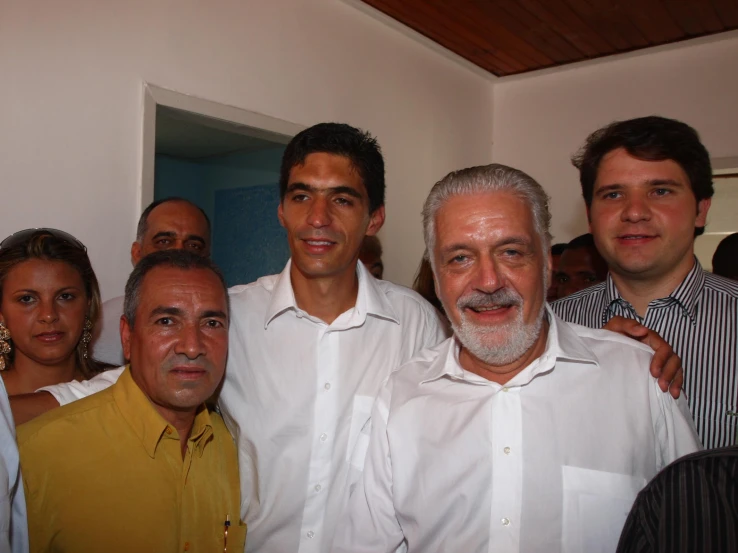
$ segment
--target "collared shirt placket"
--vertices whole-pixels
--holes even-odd
[[[521,508],[523,467],[522,448],[522,407],[519,387],[500,387],[491,399],[489,419],[492,450],[490,463],[492,472],[492,500],[491,504],[489,552],[506,551],[512,552],[519,550],[520,539]]]
[[[320,323],[317,339],[315,375],[316,373],[312,447],[308,476],[306,497],[300,534],[299,553],[319,553],[324,540],[323,531],[330,482],[332,481],[334,451],[339,411],[339,375],[340,333],[333,330],[327,325]]]

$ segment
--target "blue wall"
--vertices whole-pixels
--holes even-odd
[[[286,234],[277,219],[279,166],[284,147],[246,154],[238,153],[201,160],[185,160],[162,155],[156,155],[155,174],[155,200],[170,196],[181,196],[203,208],[213,223],[212,257],[223,271],[229,286],[251,282],[261,276],[281,271],[289,256]]]

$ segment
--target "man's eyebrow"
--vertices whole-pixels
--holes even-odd
[[[195,241],[200,242],[203,244],[207,243],[206,242],[204,238],[198,235],[195,235],[191,234],[193,235],[188,235],[185,240],[186,241]]]
[[[663,186],[667,185],[681,187],[686,185],[679,181],[672,179],[652,179],[645,182],[646,185],[654,187]],[[610,192],[623,190],[625,186],[619,183],[611,183],[613,184],[604,185],[595,189],[598,193],[605,192]]]
[[[215,318],[228,319],[227,315],[224,311],[218,310],[208,310],[201,313],[200,318]]]
[[[176,233],[171,231],[162,231],[160,232],[159,232],[153,236],[152,240],[156,240],[158,238],[165,237],[172,238],[176,237]]]
[[[347,186],[338,186],[329,189],[330,192],[334,194],[345,194],[354,197],[358,199],[363,199],[363,198],[359,191],[351,187]]]
[[[527,245],[531,244],[531,240],[523,237],[512,236],[514,237],[509,237],[502,240],[495,245],[498,246],[502,246],[514,244],[523,245],[527,246]]]
[[[610,184],[601,186],[595,189],[597,193],[619,191],[623,189],[625,187],[621,184],[620,184],[614,183],[616,184]]]
[[[654,179],[647,181],[647,184],[651,186],[662,186],[666,185],[677,186],[684,186],[684,183],[673,179]]]
[[[288,185],[286,193],[297,191],[302,191],[315,193],[326,192],[332,194],[344,194],[349,195],[358,199],[363,199],[363,198],[360,192],[350,186],[342,185],[334,187],[324,188],[319,189],[310,185],[300,182],[295,182]]]
[[[184,313],[180,308],[163,306],[159,306],[151,311],[151,316],[164,315],[176,316],[180,316]]]
[[[516,244],[525,246],[529,246],[532,242],[530,239],[520,236],[513,236],[511,237],[507,237],[492,245],[496,248],[508,245]],[[458,242],[459,243],[454,243],[442,248],[441,251],[448,253],[459,250],[471,249],[473,247],[466,243]]]

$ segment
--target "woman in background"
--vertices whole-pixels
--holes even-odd
[[[440,317],[448,336],[452,334],[451,326],[448,318],[446,315],[441,302],[436,293],[435,287],[435,283],[431,265],[426,254],[422,259],[415,276],[412,289],[418,293],[425,299],[435,307]]]
[[[0,242],[0,372],[9,396],[34,392],[38,388],[63,382],[88,379],[106,367],[88,356],[88,345],[100,312],[100,297],[98,283],[83,244],[67,233],[52,229],[29,229],[14,234]]]

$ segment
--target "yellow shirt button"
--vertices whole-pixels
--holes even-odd
[[[173,431],[171,427],[168,426],[166,429],[166,433],[169,435],[171,435]]]

